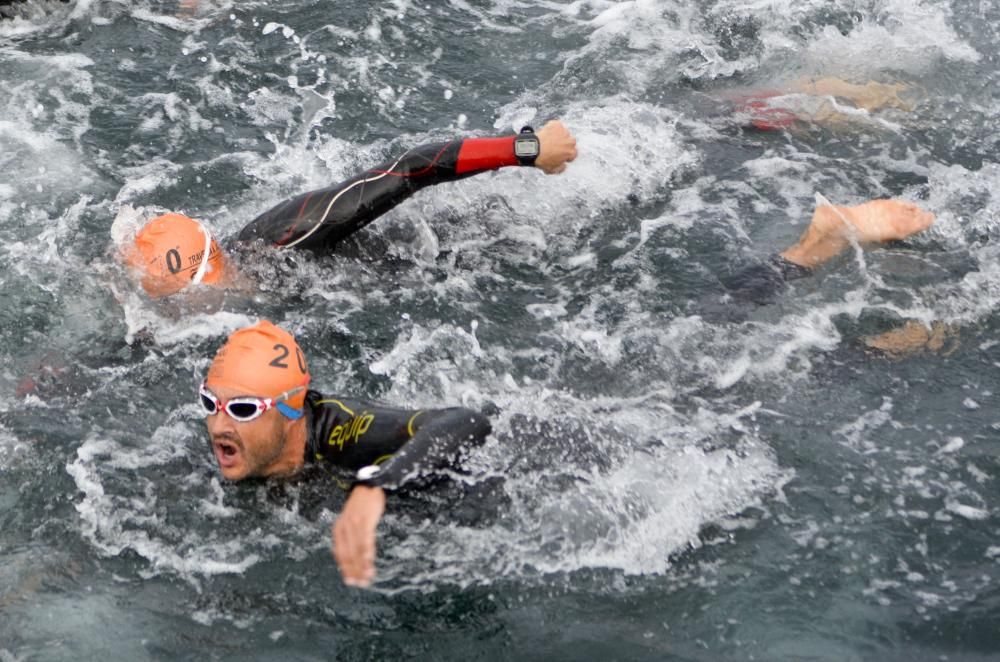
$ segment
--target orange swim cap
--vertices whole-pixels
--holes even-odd
[[[175,293],[192,283],[218,283],[224,274],[225,258],[218,244],[207,230],[197,221],[181,214],[169,213],[153,218],[136,234],[134,250],[128,259],[129,265],[142,270],[142,286],[151,296],[158,297]]]
[[[284,401],[298,409],[302,408],[306,394],[305,390],[311,379],[303,353],[292,335],[265,319],[256,324],[233,332],[217,353],[209,370],[205,382],[209,388],[220,386],[240,391],[243,395],[274,398],[300,387],[304,387]]]

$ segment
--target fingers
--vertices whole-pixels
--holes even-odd
[[[573,161],[577,156],[576,139],[560,120],[552,120],[545,124],[537,133],[540,149],[539,155],[535,162],[535,166],[542,170],[547,174],[558,174],[566,170],[566,163]]]
[[[361,531],[356,528],[346,528],[341,536],[341,548],[343,552],[339,554],[338,561],[345,584],[349,586],[366,587],[370,585],[374,578],[375,539],[374,532]]]
[[[334,557],[341,572],[344,583],[349,586],[369,587],[375,576],[375,530],[352,521],[346,517],[341,517],[334,523],[332,532]]]
[[[538,132],[540,134],[552,135],[553,137],[560,136],[565,136],[569,135],[569,131],[561,121],[557,119],[553,119],[546,123]]]
[[[577,155],[576,139],[560,120],[553,120],[547,125],[553,125],[557,132],[560,145],[564,151],[563,157],[565,162],[574,161]]]
[[[332,552],[342,575],[344,583],[349,586],[368,587],[375,578],[376,528],[384,511],[385,501],[385,492],[378,487],[364,486],[355,486],[352,491],[340,516],[332,526]]]

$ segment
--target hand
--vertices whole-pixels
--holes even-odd
[[[535,161],[535,167],[539,168],[547,174],[556,174],[564,172],[568,162],[572,161],[577,157],[576,140],[562,122],[558,120],[552,120],[544,125],[536,134],[539,141],[539,153]]]
[[[332,527],[332,553],[341,572],[344,583],[349,586],[366,587],[370,585],[375,576],[376,527],[383,514],[386,500],[384,491],[379,487],[359,486],[354,487],[340,515]]]
[[[853,238],[862,244],[876,243],[904,239],[929,227],[934,221],[934,215],[924,211],[914,204],[896,200],[877,200],[850,207],[833,207],[826,205],[817,207],[809,227],[797,244],[782,252],[782,256],[789,261],[812,268],[827,261],[845,249]]]

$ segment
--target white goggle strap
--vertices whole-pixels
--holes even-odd
[[[212,241],[212,236],[200,222],[195,221],[205,238],[205,245],[202,258],[198,269],[191,281],[192,284],[200,284],[206,274],[210,256],[210,252]]]

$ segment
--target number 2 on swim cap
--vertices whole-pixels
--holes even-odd
[[[284,361],[290,353],[288,347],[281,343],[273,345],[273,349],[279,352],[269,363],[270,366],[286,369],[290,366]],[[306,363],[300,348],[296,346],[296,356],[298,367],[301,373],[308,374]]]

